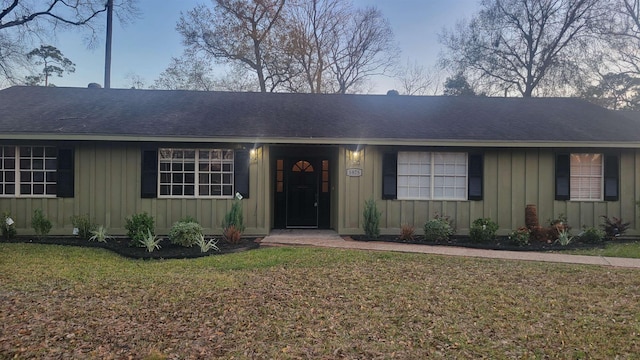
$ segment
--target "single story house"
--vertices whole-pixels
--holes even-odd
[[[12,87],[0,91],[0,212],[10,211],[20,234],[31,234],[31,215],[38,207],[54,222],[54,234],[72,234],[71,216],[85,214],[114,234],[125,234],[125,218],[144,211],[155,217],[157,233],[166,234],[174,222],[189,215],[196,218],[210,235],[222,232],[220,226],[237,193],[241,194],[247,234],[265,235],[275,228],[330,228],[343,235],[363,233],[362,216],[365,201],[373,197],[381,213],[381,233],[396,235],[403,224],[412,224],[420,233],[424,223],[438,213],[454,219],[458,234],[466,234],[476,218],[491,218],[499,224],[501,235],[524,225],[525,205],[536,204],[541,223],[564,214],[574,228],[599,224],[601,215],[620,217],[632,223],[630,234],[640,235],[636,202],[640,197],[640,119],[576,99],[556,98],[431,97],[387,95],[337,95],[34,87]]]

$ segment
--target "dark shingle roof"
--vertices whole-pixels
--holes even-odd
[[[66,134],[77,135],[189,137],[293,139],[395,139],[428,140],[578,142],[640,142],[640,123],[626,116],[577,99],[558,98],[417,97],[377,95],[335,95],[174,91],[149,90],[27,87],[13,87],[0,91],[0,134]]]

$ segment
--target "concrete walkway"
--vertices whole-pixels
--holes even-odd
[[[356,241],[340,237],[336,232],[329,230],[310,230],[289,229],[285,230],[274,230],[260,242],[262,246],[311,246],[337,248],[368,250],[406,252],[444,255],[517,260],[566,263],[598,265],[633,268],[640,268],[640,259],[595,256],[573,255],[557,253],[471,249],[459,247],[409,244],[376,241],[370,242]]]

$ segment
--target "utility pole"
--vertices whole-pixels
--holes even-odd
[[[112,26],[113,4],[113,0],[107,0],[107,27],[105,57],[105,63],[104,86],[105,90],[110,88],[111,62],[111,54],[112,32]]]

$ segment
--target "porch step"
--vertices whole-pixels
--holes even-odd
[[[261,245],[280,245],[284,244],[289,245],[321,245],[318,243],[327,242],[340,242],[344,241],[334,230],[316,229],[275,229],[270,232],[270,234],[261,240]]]

